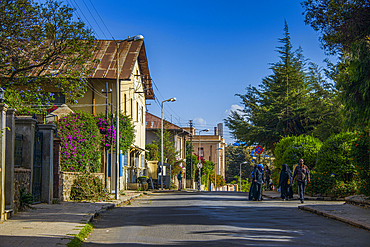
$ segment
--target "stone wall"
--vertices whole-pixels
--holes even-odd
[[[20,189],[25,188],[26,190],[26,192],[30,192],[31,193],[30,189],[31,173],[31,169],[14,168],[14,209],[18,209],[20,204]]]
[[[60,201],[71,201],[70,196],[71,192],[71,188],[74,182],[78,175],[82,174],[78,172],[60,172],[61,184],[61,194]],[[103,183],[104,181],[104,173],[93,173],[93,175],[97,176]]]

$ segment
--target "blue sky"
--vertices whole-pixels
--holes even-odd
[[[150,72],[154,82],[154,91],[158,101],[149,101],[148,112],[160,116],[160,101],[176,96],[177,102],[164,104],[164,115],[166,119],[182,127],[189,127],[189,119],[193,120],[195,128],[200,129],[208,128],[213,134],[213,128],[225,118],[230,110],[240,107],[240,98],[234,95],[245,93],[245,88],[250,84],[257,86],[263,78],[271,74],[269,67],[279,59],[275,48],[281,44],[277,40],[283,37],[284,19],[288,22],[293,48],[302,47],[305,57],[322,66],[325,57],[318,40],[318,33],[304,23],[303,9],[299,0],[266,0],[262,1],[238,0],[223,1],[215,0],[189,0],[185,1],[177,0],[168,1],[158,0],[124,1],[102,0],[66,0],[62,2],[74,6],[82,20],[94,29],[97,39],[122,39],[138,34],[143,34],[145,43]],[[234,142],[229,132],[225,127],[224,134],[227,143]]]

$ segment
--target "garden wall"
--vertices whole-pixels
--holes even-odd
[[[14,168],[14,209],[18,209],[20,204],[20,189],[25,188],[26,190],[26,192],[31,192],[30,189],[31,173],[31,169]]]

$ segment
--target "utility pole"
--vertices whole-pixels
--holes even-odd
[[[192,146],[193,130],[193,124],[192,120],[189,120],[190,128],[190,139],[191,143],[190,148],[190,171],[191,169],[190,173],[191,189],[193,189],[193,172],[192,155]]]
[[[107,185],[108,181],[107,173],[108,165],[108,151],[105,145],[104,146],[104,159],[103,168],[105,179],[105,186]],[[106,121],[108,121],[108,93],[112,93],[110,92],[108,92],[108,82],[106,82],[106,88],[105,92],[104,92],[102,88],[102,93],[106,93],[105,94],[106,98],[106,110],[105,108]],[[105,133],[104,140],[105,138],[105,142],[107,137]],[[107,127],[109,126],[105,126],[107,132]]]

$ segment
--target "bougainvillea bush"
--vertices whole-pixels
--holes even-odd
[[[120,113],[119,120],[120,149],[121,150],[125,151],[129,149],[135,137],[135,131],[132,122],[131,118]],[[97,125],[99,129],[106,129],[106,135],[105,133],[102,140],[104,145],[107,150],[110,150],[113,141],[113,149],[115,149],[116,141],[116,118],[113,119],[113,127],[112,124],[112,118],[106,118],[103,114],[99,114],[97,118]]]
[[[76,172],[100,172],[101,162],[101,156],[100,147],[102,139],[96,122],[96,119],[92,114],[84,112],[77,112],[68,115],[60,119],[58,133],[61,139],[61,166],[63,171]]]

